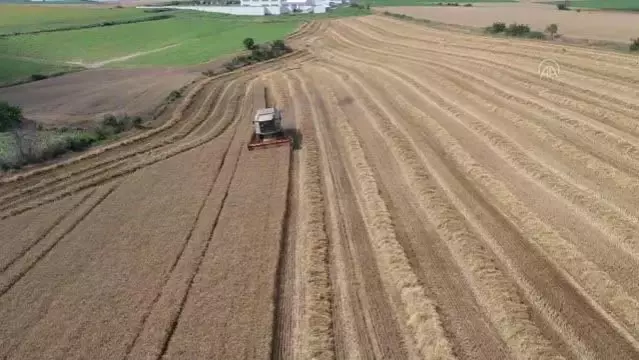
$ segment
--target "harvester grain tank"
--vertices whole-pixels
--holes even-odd
[[[277,146],[290,146],[291,140],[284,132],[282,125],[282,119],[280,110],[274,107],[270,107],[266,108],[258,109],[253,120],[253,133],[247,149],[252,150],[256,148],[263,148]]]

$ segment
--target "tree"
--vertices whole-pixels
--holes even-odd
[[[253,38],[246,38],[243,40],[243,44],[247,50],[251,50],[255,48],[255,42]]]
[[[551,24],[546,28],[546,32],[550,34],[551,41],[554,38],[558,31],[558,27],[557,24]]]
[[[17,106],[11,106],[6,102],[2,101],[0,104],[0,132],[5,132],[15,128],[19,127],[22,122],[23,117],[21,108]]]

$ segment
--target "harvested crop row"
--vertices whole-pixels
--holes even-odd
[[[411,103],[416,104],[420,104],[424,103],[424,99],[419,100],[411,101]],[[407,73],[406,77],[407,79],[414,78],[416,74],[412,74],[408,75]],[[408,103],[403,103],[402,105],[397,105],[405,108],[409,105],[405,105]],[[397,89],[397,85],[392,85],[389,82],[389,86],[393,86],[393,89]],[[429,133],[436,133],[437,131],[431,129],[430,131],[429,129]],[[378,77],[379,73],[379,69],[381,69],[382,68],[378,68],[377,75]],[[583,263],[584,261],[582,260],[578,263]],[[385,64],[384,62],[380,62],[380,64]],[[436,96],[433,93],[432,96]],[[445,148],[449,148],[447,145]],[[437,75],[432,75],[435,76],[439,76]],[[388,90],[390,91],[390,87]],[[419,90],[422,91],[424,90]],[[586,262],[587,264],[587,259]]]
[[[317,137],[323,163],[325,195],[326,210],[330,219],[330,241],[336,258],[340,252],[344,263],[340,264],[333,278],[335,296],[334,307],[335,350],[337,355],[348,351],[366,357],[404,359],[408,357],[406,346],[399,346],[406,340],[392,306],[378,268],[373,244],[356,197],[356,188],[346,168],[348,163],[341,161],[349,151],[338,144],[339,137],[331,136]],[[311,127],[315,129],[315,134],[334,134],[339,130],[329,121],[321,121],[333,117],[322,98],[323,93],[310,82],[302,84],[298,71],[292,71],[292,93],[306,94],[296,101],[309,108],[316,107],[318,121],[313,123],[311,118],[305,121]],[[347,331],[350,337],[337,337]],[[331,263],[336,263],[338,259],[332,259]]]
[[[520,156],[510,159],[516,161],[520,167],[532,170],[531,175],[544,182],[568,201],[575,202],[580,205],[586,210],[591,212],[590,222],[598,224],[602,232],[615,234],[613,244],[620,247],[631,254],[636,254],[637,244],[635,237],[637,222],[636,217],[631,215],[625,210],[605,200],[600,206],[601,194],[585,189],[572,189],[580,186],[571,181],[566,174],[557,174],[563,178],[557,178],[555,170],[546,171]],[[474,131],[482,131],[486,136],[490,136],[494,146],[502,147],[507,146],[507,139],[492,130],[488,130],[485,124],[479,124],[475,122]],[[476,80],[473,76],[466,73],[466,69],[451,67],[451,74],[468,76],[470,80]],[[610,168],[607,164],[594,159],[599,166],[607,167],[609,171],[601,173],[612,177],[614,168]],[[511,145],[508,150],[504,150],[508,156],[514,156],[517,151],[521,154],[523,150],[516,150]],[[580,151],[570,153],[582,160],[586,156]],[[415,83],[413,74],[404,74],[407,81]],[[420,65],[431,64],[429,60],[417,60]],[[464,88],[469,86],[476,88],[481,81],[477,80]],[[448,69],[449,65],[432,64],[440,68]],[[469,97],[474,96],[460,89],[459,93]],[[616,179],[624,179],[623,174],[617,174]],[[456,105],[450,105],[449,109],[456,111]],[[601,223],[600,219],[609,221],[609,224]],[[447,71],[439,71],[444,77]],[[479,102],[478,103],[485,105],[487,101]],[[434,78],[441,76],[433,73]],[[432,96],[437,97],[434,93],[430,92]],[[546,130],[539,127],[539,131]],[[400,73],[402,70],[393,70]],[[502,112],[509,111],[503,108]],[[535,158],[536,162],[542,161]],[[428,92],[426,88],[421,89]],[[497,140],[500,136],[502,140]]]
[[[299,353],[293,354],[295,358],[335,359],[333,339],[332,316],[332,288],[330,280],[329,255],[329,240],[326,233],[324,196],[322,192],[322,177],[320,153],[312,124],[309,119],[317,117],[312,107],[301,107],[305,100],[299,100],[294,106],[294,111],[291,115],[299,122],[298,128],[304,141],[303,147],[299,153],[298,176],[295,180],[299,186],[297,222],[295,233],[299,235],[296,239],[297,274],[302,283],[300,290],[301,312],[298,319],[292,320],[299,323],[295,334],[297,341],[293,346]],[[281,104],[282,108],[287,109]]]
[[[343,113],[334,107],[333,117],[337,122],[337,126],[350,156],[348,160],[352,167],[353,177],[357,180],[359,190],[358,195],[365,221],[369,227],[370,235],[376,255],[383,281],[388,290],[401,301],[397,310],[399,316],[402,312],[406,318],[402,319],[403,325],[409,333],[409,339],[420,355],[427,358],[454,358],[449,344],[442,330],[434,304],[426,296],[423,289],[417,280],[408,263],[402,248],[397,242],[386,206],[378,193],[377,185],[357,139],[352,129],[345,119]],[[330,102],[337,102],[335,98]]]
[[[300,156],[299,150],[291,154],[291,163],[289,177],[289,193],[287,207],[287,222],[278,267],[278,281],[279,291],[276,298],[275,319],[271,356],[272,359],[278,359],[295,358],[294,352],[300,349],[295,344],[299,342],[300,337],[298,331],[302,318],[304,304],[303,291],[304,280],[298,267],[302,262],[301,253],[298,249],[301,245],[297,235],[297,229],[299,209],[299,199],[300,189],[298,184]],[[261,85],[269,92],[271,104],[279,108],[282,114],[285,127],[300,131],[300,125],[296,114],[292,112],[293,106],[289,100],[290,94],[282,83],[280,74],[271,74],[260,79]],[[264,107],[265,98],[255,92],[255,106]]]
[[[427,59],[440,60],[439,64],[443,65],[449,63],[441,61],[442,56],[449,60],[459,62],[463,65],[474,64],[482,64],[490,66],[499,71],[494,74],[498,76],[507,74],[521,80],[535,84],[543,85],[544,92],[538,94],[544,96],[548,89],[556,89],[563,97],[568,93],[573,93],[573,99],[589,99],[585,106],[595,104],[599,107],[594,109],[599,111],[608,107],[613,108],[616,113],[622,113],[632,117],[632,110],[639,109],[637,103],[633,101],[624,101],[617,96],[613,96],[600,90],[609,88],[609,83],[605,82],[603,87],[585,87],[584,82],[592,79],[591,73],[586,77],[579,77],[570,72],[572,64],[563,64],[564,72],[569,72],[568,76],[562,77],[560,82],[540,81],[538,71],[538,60],[534,62],[524,61],[514,63],[508,61],[508,57],[497,56],[484,48],[473,51],[464,48],[458,49],[457,46],[443,48],[439,47],[415,48],[417,44],[421,45],[424,41],[403,41],[396,42],[391,46],[403,45],[407,49],[413,49],[408,55],[427,54]],[[376,34],[378,40],[387,38],[389,32],[375,27],[367,26],[362,34]],[[443,39],[432,45],[439,45],[446,39]],[[616,86],[615,90],[620,90]]]
[[[609,53],[603,52],[589,59],[593,61],[581,61],[588,56],[588,51],[582,51],[578,48],[571,48],[571,54],[564,53],[561,46],[549,43],[535,49],[527,49],[525,43],[517,46],[523,50],[518,52],[512,50],[509,40],[480,37],[484,44],[491,46],[491,53],[508,57],[518,57],[533,60],[537,63],[543,59],[552,59],[564,63],[569,63],[571,67],[570,71],[580,74],[589,76],[625,87],[637,83],[639,79],[629,72],[629,63],[618,65],[620,59],[629,62],[633,61],[631,54],[615,59]],[[388,29],[396,41],[411,40],[423,43],[432,41],[433,30],[427,27],[412,25],[399,21],[382,17],[372,17],[368,19],[356,20],[352,24],[367,22],[371,26],[380,26],[379,29]],[[471,41],[478,36],[459,36],[449,31],[443,38],[455,43],[455,46],[468,51],[485,50],[486,47],[477,46],[477,42]],[[609,60],[608,64],[599,60],[603,59]],[[415,32],[419,36],[412,36]]]
[[[332,274],[330,281],[330,300],[327,296],[326,302],[330,301],[334,306],[326,313],[332,315],[332,320],[327,319],[326,323],[332,322],[332,329],[324,332],[333,336],[334,351],[331,351],[336,359],[360,359],[366,354],[370,357],[380,354],[373,347],[360,341],[364,331],[357,327],[353,306],[349,298],[349,291],[353,291],[351,282],[359,281],[348,277],[350,275],[347,263],[349,260],[344,253],[343,249],[347,240],[341,232],[342,223],[348,216],[338,207],[341,198],[338,194],[326,153],[320,151],[317,160],[321,160],[321,164],[316,165],[322,169],[322,182],[324,186],[324,194],[331,194],[324,197],[326,214],[325,231],[329,235],[328,244],[332,250],[329,259],[326,259],[326,272],[327,276]],[[321,150],[322,144],[318,144],[315,134],[316,130],[312,118],[316,118],[317,114],[312,105],[306,93],[301,97],[297,97],[294,106],[298,129],[304,134],[304,148],[310,146],[316,150]],[[286,83],[288,90],[288,94],[297,94],[303,92],[298,81],[295,86],[290,78],[286,75]],[[299,272],[304,272],[301,262]],[[357,274],[357,278],[362,278],[362,274]],[[306,154],[303,147],[302,152]]]
[[[446,240],[451,249],[451,254],[459,254],[456,260],[464,269],[468,269],[466,274],[484,306],[490,310],[490,315],[498,329],[504,329],[517,329],[518,336],[510,338],[503,333],[504,338],[515,354],[536,354],[543,356],[552,353],[550,346],[526,315],[526,309],[520,306],[515,290],[492,263],[490,254],[481,250],[480,243],[455,212],[454,207],[436,190],[438,185],[428,183],[428,163],[423,166],[419,164],[421,159],[411,148],[411,142],[405,133],[397,123],[396,119],[389,118],[390,122],[371,125],[390,140],[389,148],[395,153],[415,194],[420,200],[422,206],[428,205],[422,210],[437,227],[440,237]],[[380,115],[370,117],[379,121],[388,115]],[[361,88],[357,90],[352,89],[352,93],[359,92]]]
[[[561,62],[561,83],[578,85],[590,92],[599,94],[605,97],[607,101],[622,104],[633,110],[639,109],[639,105],[636,101],[636,97],[628,96],[632,94],[639,94],[622,76],[619,81],[614,81],[606,74],[602,74],[600,64],[594,69],[582,69],[580,65],[584,64],[583,57],[564,58],[558,51],[552,52],[536,51],[532,53],[537,55],[529,55],[525,51],[517,52],[510,51],[503,53],[495,51],[495,46],[490,46],[490,51],[486,51],[488,45],[484,47],[470,46],[465,46],[449,35],[436,39],[429,39],[429,37],[411,37],[403,33],[397,33],[392,28],[388,29],[370,24],[363,28],[355,23],[347,26],[352,31],[359,31],[364,37],[372,33],[383,34],[376,38],[387,43],[391,38],[394,45],[405,44],[406,49],[413,49],[410,53],[423,52],[423,44],[428,44],[428,51],[434,54],[446,54],[456,56],[460,58],[466,58],[470,56],[481,57],[486,61],[498,60],[507,67],[514,65],[508,60],[514,57],[520,58],[518,66],[523,68],[522,72],[539,76],[539,63],[546,59]],[[605,56],[601,55],[596,60],[598,65]],[[494,39],[488,39],[481,37],[482,41],[490,42]],[[623,66],[623,71],[628,73],[629,67]],[[441,47],[448,43],[454,44],[454,46]],[[613,63],[607,55],[606,60]]]
[[[519,286],[525,288],[525,292],[530,300],[531,305],[538,307],[542,316],[546,317],[549,322],[555,324],[558,329],[561,329],[560,334],[570,340],[571,346],[577,348],[576,351],[582,355],[590,353],[580,343],[572,333],[565,325],[553,310],[546,304],[544,299],[540,297],[530,285],[526,279],[522,279],[522,277],[516,273],[512,274],[512,267],[510,259],[506,258],[502,251],[494,244],[494,240],[491,240],[491,235],[487,234],[484,230],[479,227],[475,220],[467,216],[469,211],[451,192],[445,185],[443,188],[450,200],[458,210],[468,218],[463,220],[468,222],[473,231],[482,236],[483,240],[487,241],[491,246],[492,250],[499,254],[500,260],[506,263],[511,272],[510,275],[515,277]],[[388,114],[390,110],[382,105],[381,102],[377,102],[377,106],[367,101],[366,105],[370,112],[378,106],[383,107],[383,112]],[[441,186],[447,182],[441,175],[434,172],[431,172]],[[399,118],[408,119],[411,115],[402,115],[400,118],[389,115],[382,115],[378,113],[377,117],[383,118],[385,117],[394,118],[396,123]],[[469,252],[474,256],[485,252],[481,247]],[[417,134],[424,130],[416,128],[408,128],[409,134]],[[399,110],[404,111],[406,108],[405,103],[401,103],[393,105]],[[415,139],[414,141],[420,144],[428,143],[419,137],[412,135]],[[426,160],[428,156],[438,156],[435,154],[420,154],[419,157]],[[375,89],[378,85],[365,84],[367,89]],[[423,120],[416,119],[415,124],[423,125]],[[386,80],[381,80],[381,84],[393,83],[392,81]],[[366,90],[350,90],[360,93],[366,93]],[[421,186],[421,182],[413,182],[413,185]],[[391,98],[389,103],[396,103],[395,99]],[[361,75],[365,78],[371,78],[367,75]],[[464,246],[463,249],[472,248],[469,246]],[[361,70],[361,64],[356,67]],[[496,302],[492,305],[497,305],[500,303]],[[333,70],[337,73],[341,72],[337,70]],[[422,145],[420,151],[425,147]],[[395,86],[395,89],[400,88]],[[360,71],[354,71],[354,73]],[[426,203],[432,203],[430,201]],[[463,250],[458,252],[464,252]],[[506,284],[504,281],[502,284]],[[497,327],[499,330],[501,327]]]

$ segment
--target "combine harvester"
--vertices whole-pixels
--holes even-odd
[[[292,142],[290,137],[286,135],[282,126],[282,119],[280,110],[273,106],[269,106],[267,89],[265,86],[264,91],[264,108],[259,108],[256,113],[253,119],[253,133],[247,146],[249,151],[259,148],[261,149],[270,147],[281,146],[290,146],[291,142]]]

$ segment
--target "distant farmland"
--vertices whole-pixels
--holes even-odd
[[[152,14],[145,13],[142,9],[128,8],[121,9],[74,7],[69,7],[38,5],[22,5],[13,4],[9,5],[1,5],[0,10],[0,34],[6,34],[16,32],[25,32],[39,30],[52,29],[62,27],[85,25],[109,21],[126,20],[137,18],[147,17]]]
[[[639,2],[635,0],[581,0],[579,1],[573,1],[569,3],[569,6],[573,8],[588,8],[595,9],[618,10],[631,10],[635,11],[639,10]],[[557,1],[554,3],[563,3],[563,1]]]
[[[311,15],[292,15],[277,17],[245,17],[189,11],[168,11],[160,14],[171,18],[159,20],[80,29],[13,36],[0,38],[0,57],[5,60],[0,65],[0,83],[7,83],[26,78],[35,73],[50,73],[67,70],[71,66],[83,66],[92,67],[97,64],[112,67],[167,66],[178,66],[199,64],[220,56],[241,50],[243,38],[252,37],[258,43],[282,38],[296,29],[302,21],[310,19]],[[106,22],[134,21],[160,15],[146,12],[142,9],[75,8],[26,5],[4,5],[0,11],[0,33],[33,31],[71,26],[80,26]],[[359,9],[345,8],[330,14],[315,16],[322,17],[357,15],[368,12]]]

